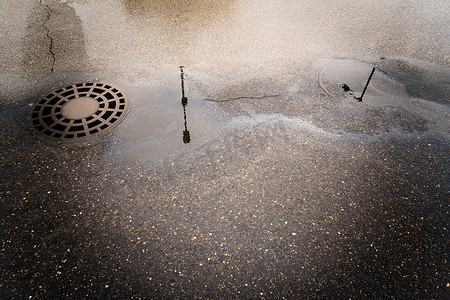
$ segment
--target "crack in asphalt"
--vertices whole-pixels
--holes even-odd
[[[273,94],[275,95],[271,95],[257,96],[246,96],[231,98],[226,99],[222,100],[210,99],[211,98],[202,99],[206,101],[217,102],[227,102],[240,100],[249,99],[260,99],[271,98],[281,96],[284,94]]]
[[[50,30],[47,26],[46,24],[47,24],[51,17],[51,14],[53,11],[49,6],[43,3],[43,0],[40,0],[39,4],[43,7],[45,7],[47,11],[47,18],[45,22],[41,25],[45,28],[47,38],[50,40],[49,51],[52,57],[52,63],[50,72],[53,72],[56,62],[56,58],[55,53],[53,50],[54,44],[54,40],[52,36],[50,34]]]

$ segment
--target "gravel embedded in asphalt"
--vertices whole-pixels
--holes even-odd
[[[3,49],[17,54],[1,58],[0,167],[1,232],[0,299],[24,298],[226,298],[354,298],[445,299],[448,294],[448,194],[449,188],[448,85],[448,50],[445,41],[448,4],[394,1],[342,2],[338,4],[325,1],[288,2],[237,0],[221,4],[206,0],[184,1],[172,6],[163,1],[55,1],[21,1],[21,8],[14,11],[14,1],[6,1],[0,13]],[[119,87],[131,99],[131,111],[109,138],[74,148],[52,146],[34,137],[29,118],[32,103],[53,89],[84,81],[105,82]],[[378,66],[374,80],[384,79],[402,91],[402,98],[393,104],[390,97],[369,88],[366,96],[377,102],[358,102],[343,89],[333,98],[319,86],[318,73],[325,66],[336,66],[343,61]],[[179,66],[184,65],[184,86],[188,104],[183,108]],[[188,128],[192,142],[183,143],[183,131]],[[339,71],[333,86],[353,83],[339,81]],[[56,55],[52,73],[52,52]],[[18,28],[14,36],[11,23]]]

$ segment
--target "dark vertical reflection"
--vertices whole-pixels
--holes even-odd
[[[360,102],[362,102],[363,97],[366,91],[371,80],[376,68],[374,65],[373,67],[367,82],[362,93],[360,97],[353,97]]]
[[[183,141],[185,143],[189,143],[190,141],[190,133],[188,130],[187,126],[186,107],[188,103],[188,100],[186,96],[185,97],[184,80],[184,73],[183,66],[180,66],[181,74],[181,81],[182,97],[181,102],[183,107],[184,117],[184,122]]]

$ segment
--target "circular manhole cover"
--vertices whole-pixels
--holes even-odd
[[[98,83],[81,83],[53,91],[48,94],[36,102],[32,108],[31,119],[37,137],[45,141],[61,145],[74,144],[87,141],[103,133],[110,133],[110,130],[121,122],[128,112],[129,102],[119,90],[109,85]]]

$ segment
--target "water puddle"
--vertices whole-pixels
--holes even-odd
[[[131,101],[131,112],[115,132],[116,137],[125,144],[125,151],[130,155],[145,159],[153,160],[178,153],[191,151],[212,137],[214,137],[229,119],[216,104],[205,101],[199,92],[192,88],[189,82],[188,71],[183,67],[173,66],[143,82],[133,82],[126,85],[131,86],[127,92]]]
[[[450,104],[450,68],[446,66],[434,64],[429,62],[407,58],[382,59],[377,65],[392,78],[404,86],[408,95],[412,98],[422,99],[446,105]]]
[[[327,94],[335,99],[352,98],[356,101],[365,103],[372,106],[397,106],[402,105],[407,101],[408,97],[405,87],[382,71],[374,65],[350,60],[331,60],[321,64],[318,74],[318,80],[321,87]]]
[[[339,111],[353,115],[352,122],[359,116],[363,118],[365,123],[375,128],[379,128],[386,132],[390,132],[397,127],[406,132],[423,132],[428,130],[435,131],[448,139],[449,133],[449,110],[448,103],[450,87],[449,70],[443,66],[405,58],[383,58],[373,63],[367,63],[350,60],[340,60],[334,59],[324,60],[316,64],[313,71],[317,76],[318,83],[324,92],[332,98],[331,103],[336,106]]]
[[[318,76],[320,88],[313,78],[290,76],[263,78],[256,77],[252,80],[238,84],[221,84],[220,80],[207,77],[200,71],[194,68],[172,65],[164,67],[145,78],[131,78],[119,85],[128,87],[127,93],[131,102],[131,111],[128,116],[115,131],[115,135],[121,142],[120,151],[130,158],[151,161],[165,160],[171,157],[195,157],[194,153],[218,143],[229,134],[231,129],[262,120],[260,116],[270,116],[270,124],[274,119],[286,123],[299,122],[300,128],[330,137],[401,136],[415,136],[424,134],[428,131],[436,132],[448,137],[448,108],[438,103],[411,97],[402,83],[391,77],[389,73],[384,71],[382,66],[347,60],[326,60],[315,66]],[[321,88],[334,99],[332,100],[317,93]]]
[[[408,98],[418,98],[444,104],[449,104],[450,94],[450,70],[444,66],[434,64],[427,62],[403,58],[398,58],[390,59],[382,58],[373,64],[349,60],[325,60],[320,62],[315,65],[314,69],[318,76],[318,81],[323,90],[330,96],[336,99],[342,99],[351,94],[358,102],[363,95],[365,101],[360,101],[373,106],[388,105],[400,105],[405,104],[404,100]]]

